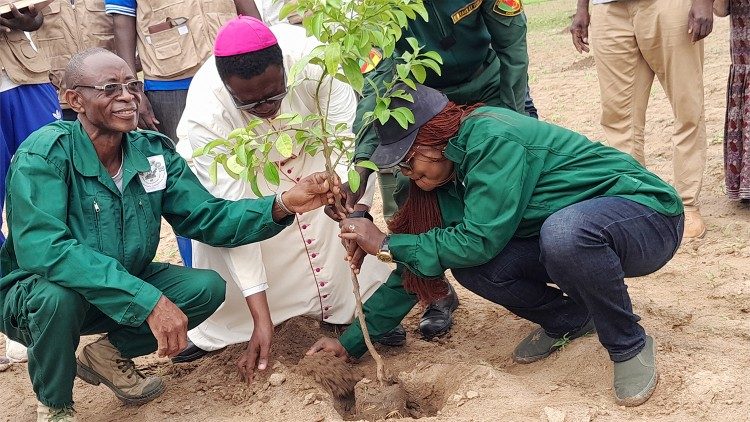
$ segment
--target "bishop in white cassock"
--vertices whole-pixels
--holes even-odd
[[[332,324],[348,324],[354,320],[355,302],[348,263],[344,259],[345,251],[338,236],[340,228],[321,209],[296,217],[296,222],[273,238],[259,243],[230,249],[213,247],[193,241],[193,267],[210,268],[234,283],[228,283],[225,302],[211,318],[189,332],[189,339],[203,351],[216,350],[232,344],[248,341],[253,331],[253,320],[245,298],[265,291],[273,325],[277,325],[292,317],[304,315]],[[177,130],[180,141],[176,146],[185,159],[190,159],[193,150],[217,138],[226,138],[233,129],[246,126],[253,115],[237,108],[217,71],[212,57],[204,64],[191,83],[186,106]],[[327,99],[330,91],[330,102],[322,100],[320,105],[333,123],[353,123],[357,99],[350,86],[329,77],[324,83],[319,98]],[[302,115],[317,113],[318,106],[315,94],[317,83],[322,71],[318,66],[308,64],[298,77],[305,80],[282,100],[279,113],[298,113]],[[322,154],[313,156],[298,150],[292,158],[278,162],[282,179],[279,187],[261,182],[260,187],[264,195],[286,190],[306,175],[325,169]],[[218,182],[214,185],[209,179],[210,156],[192,158],[192,167],[200,180],[213,195],[232,200],[255,197],[247,183],[233,179],[219,167]],[[317,40],[306,37],[304,28],[279,23],[271,28],[282,51],[284,67],[288,75],[291,67],[317,45]],[[389,276],[391,268],[368,255],[359,275],[363,299],[368,298]],[[362,202],[369,206],[372,200],[371,190]],[[265,123],[258,130],[271,130],[271,123]]]

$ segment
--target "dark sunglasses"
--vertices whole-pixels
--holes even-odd
[[[102,85],[77,85],[72,88],[75,89],[80,87],[95,89],[103,93],[109,97],[115,97],[121,95],[123,91],[123,88],[133,95],[138,95],[143,92],[144,84],[142,81],[132,81],[124,83],[110,83]]]
[[[284,75],[284,82],[285,90],[281,93],[264,99],[259,101],[248,103],[243,103],[238,100],[230,91],[230,95],[237,109],[245,111],[255,109],[269,103],[277,102],[283,100],[288,93],[288,89],[286,87],[287,81],[287,77],[285,72]]]

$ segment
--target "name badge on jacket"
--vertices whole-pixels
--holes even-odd
[[[142,185],[146,193],[149,193],[162,190],[166,188],[167,174],[165,163],[163,155],[156,155],[156,156],[147,157],[150,164],[150,171],[143,173],[139,173],[139,177]]]

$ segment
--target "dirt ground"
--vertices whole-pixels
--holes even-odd
[[[612,398],[612,365],[595,336],[577,340],[549,358],[530,365],[513,364],[509,355],[515,346],[534,326],[458,287],[461,305],[455,315],[455,325],[449,337],[431,342],[422,341],[414,332],[420,310],[414,310],[404,322],[410,335],[404,349],[380,348],[388,366],[407,388],[407,413],[390,415],[402,421],[417,417],[432,421],[591,421],[659,420],[664,421],[750,421],[750,242],[750,207],[727,201],[723,193],[722,138],[728,65],[728,20],[719,19],[706,43],[705,89],[709,150],[702,200],[708,233],[705,239],[684,243],[675,258],[657,274],[628,281],[635,308],[648,332],[656,339],[661,380],[651,400],[637,408],[617,407]],[[271,368],[249,387],[240,383],[233,365],[243,346],[235,346],[192,365],[173,366],[166,360],[150,356],[137,360],[151,373],[165,375],[169,390],[160,398],[142,407],[124,407],[105,387],[93,387],[76,380],[74,395],[79,418],[88,421],[130,420],[149,421],[171,420],[332,421],[353,418],[351,398],[335,398],[311,374],[308,362],[299,363],[306,349],[323,333],[315,321],[296,319],[278,327]],[[592,57],[575,53],[565,28],[574,9],[574,0],[555,0],[528,5],[531,88],[542,118],[601,140],[598,85]],[[653,90],[646,129],[648,166],[667,180],[671,180],[671,146],[672,119],[669,104],[657,82]],[[0,420],[32,421],[36,403],[24,365],[16,365],[0,375]],[[159,259],[180,262],[170,230],[164,229]],[[370,380],[375,378],[374,362],[368,356],[357,366]]]

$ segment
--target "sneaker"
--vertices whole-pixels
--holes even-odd
[[[700,213],[698,210],[693,210],[689,211],[685,211],[684,233],[683,236],[685,238],[701,238],[705,236],[707,230]]]
[[[139,405],[149,402],[164,393],[165,387],[163,380],[157,376],[147,377],[137,370],[133,361],[125,358],[119,352],[110,342],[106,335],[95,342],[84,347],[77,358],[77,376],[87,383],[94,385],[104,384],[113,391],[116,396],[125,403],[131,405]]]
[[[76,422],[75,412],[72,406],[59,409],[53,409],[39,402],[38,401],[37,410],[37,422]]]
[[[567,333],[562,337],[558,338],[554,338],[547,335],[544,329],[540,327],[531,333],[518,344],[513,352],[512,357],[515,362],[523,364],[531,363],[545,358],[565,345],[571,340],[596,332],[593,319],[590,319],[582,328],[572,333]]]
[[[659,378],[655,362],[655,345],[652,337],[646,335],[646,344],[639,354],[627,361],[614,363],[614,391],[617,404],[624,406],[637,406],[642,404],[648,400],[655,390]]]
[[[5,353],[7,358],[9,359],[11,363],[20,363],[27,362],[27,349],[25,346],[6,337],[5,345],[6,351]]]

